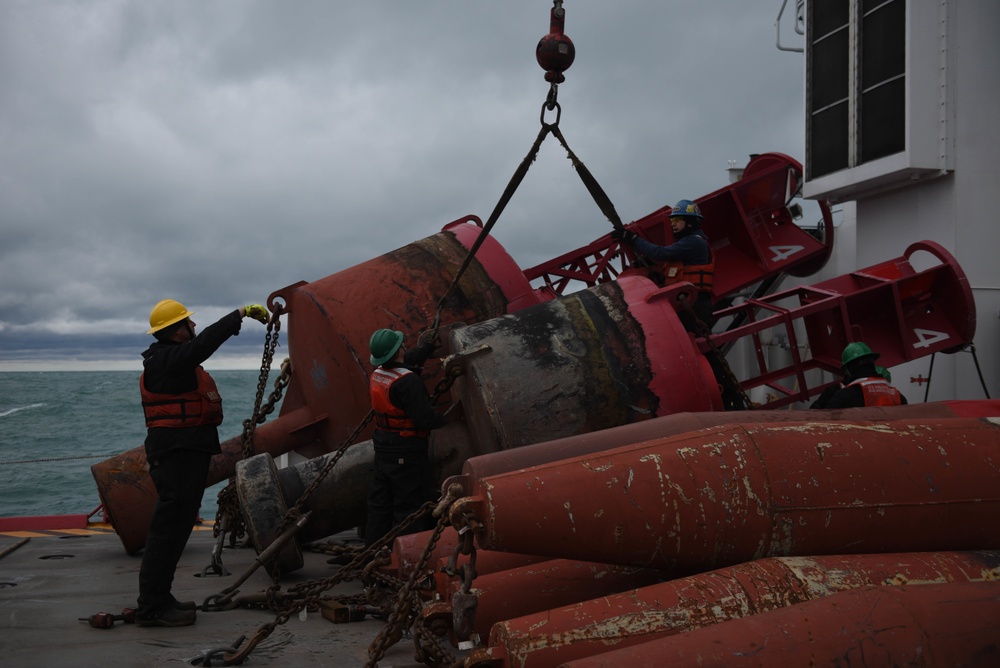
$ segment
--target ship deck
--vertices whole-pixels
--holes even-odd
[[[143,627],[117,620],[111,628],[94,628],[85,620],[96,613],[121,614],[123,609],[135,606],[141,557],[128,555],[109,525],[92,524],[86,529],[0,533],[0,657],[0,665],[69,666],[103,666],[202,665],[207,652],[233,646],[241,636],[253,637],[258,628],[275,620],[274,611],[242,608],[218,612],[199,611],[195,625],[178,628]],[[367,616],[363,621],[334,624],[317,612],[308,614],[304,621],[297,615],[278,627],[253,650],[244,665],[260,666],[295,666],[366,665],[369,646],[385,623]],[[174,594],[179,599],[201,602],[231,586],[253,566],[257,556],[252,548],[224,549],[222,562],[231,575],[203,577],[215,546],[210,523],[196,526],[175,575]],[[327,564],[328,555],[306,551],[304,568],[281,579],[282,591],[297,583],[330,577],[338,567]],[[387,651],[379,666],[416,666],[412,641],[405,638]],[[272,583],[264,568],[258,568],[239,588],[240,596],[264,591]],[[345,582],[323,593],[323,597],[360,593],[361,583]],[[217,656],[210,665],[225,665]]]

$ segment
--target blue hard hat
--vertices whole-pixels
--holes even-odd
[[[670,217],[693,218],[701,221],[703,216],[697,203],[691,200],[683,199],[677,202],[672,208]]]

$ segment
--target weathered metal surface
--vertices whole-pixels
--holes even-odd
[[[418,565],[434,532],[430,530],[396,537],[393,542],[389,565],[381,569],[400,579],[407,579]],[[444,595],[452,578],[441,572],[456,553],[459,543],[459,536],[453,527],[445,527],[438,539],[427,561],[427,567],[434,571],[441,584],[435,591]],[[547,560],[545,557],[483,550],[476,550],[475,571],[481,575],[518,567]],[[457,555],[456,560],[458,566],[469,562],[468,555]]]
[[[983,551],[767,558],[525,616],[497,623],[490,633],[488,645],[475,650],[465,659],[465,667],[506,666],[549,666],[634,645],[703,627],[746,617],[840,592],[872,585],[896,585],[988,581],[993,585],[1000,576],[1000,551]]]
[[[270,455],[262,454],[237,463],[237,482],[236,487],[248,533],[258,553],[262,552],[279,537],[283,518],[290,507],[282,496],[273,493],[278,487],[278,471]],[[301,568],[304,564],[303,556],[296,540],[289,540],[281,549],[276,558],[282,572],[290,572]]]
[[[466,460],[461,474],[473,479],[594,453],[657,438],[677,435],[706,428],[734,424],[816,421],[872,422],[928,418],[1000,416],[1000,400],[993,399],[910,404],[901,406],[797,411],[779,410],[727,411],[673,414],[616,427],[472,457]]]
[[[398,536],[394,539],[391,550],[390,563],[383,570],[405,581],[417,567],[428,544],[434,532],[430,530]],[[452,527],[446,527],[441,534],[428,560],[428,565],[432,566],[440,560],[449,558],[458,546],[459,540],[457,532]]]
[[[650,302],[645,298],[657,288],[645,278],[629,276],[505,316],[452,331],[450,342],[452,353],[484,352],[468,356],[462,363],[464,374],[454,385],[465,412],[465,424],[479,454],[603,429],[671,412],[721,409],[722,405],[713,372],[680,323],[673,306],[662,300]]]
[[[476,550],[475,572],[478,577],[549,561],[546,557],[495,551]],[[456,581],[456,577],[447,574],[446,570],[450,565],[450,558],[440,558],[435,565],[435,592],[450,592]],[[463,555],[458,558],[456,567],[460,570],[464,564],[469,562],[468,557]]]
[[[463,374],[452,391],[462,405],[464,419],[431,433],[431,458],[439,481],[458,472],[468,457],[563,435],[602,429],[668,411],[722,408],[713,373],[668,303],[644,300],[643,295],[656,287],[644,278],[624,277],[617,283],[607,284],[499,318],[453,330],[448,341],[453,355],[462,356]],[[314,489],[306,506],[316,519],[301,533],[300,540],[320,538],[358,525],[364,516],[366,495],[373,471],[374,451],[370,441],[352,446],[330,476]],[[327,454],[295,466],[274,494],[283,496],[290,507],[332,456]],[[274,531],[262,530],[256,536],[272,535]],[[254,542],[259,551],[267,546]]]
[[[370,410],[368,387],[370,334],[378,328],[387,327],[405,332],[407,345],[414,346],[418,334],[432,326],[441,299],[441,323],[472,323],[507,314],[515,301],[519,307],[534,302],[532,289],[513,260],[496,240],[488,236],[457,284],[451,286],[471,246],[480,235],[480,227],[464,220],[479,221],[474,216],[448,224],[441,232],[316,281],[289,286],[270,295],[269,302],[282,302],[288,317],[288,345],[294,370],[279,418],[302,404],[327,415],[314,448],[298,448],[301,455],[313,457],[332,451],[350,435]],[[439,377],[440,365],[427,368],[424,378],[432,385]],[[370,438],[370,426],[359,438]]]
[[[533,613],[560,607],[574,603],[650,585],[662,581],[664,575],[658,570],[558,559],[477,575],[469,591],[478,600],[472,629],[485,638],[495,623]],[[442,616],[451,618],[453,597],[462,592],[463,581],[453,578],[441,601],[427,616],[436,618]]]
[[[1000,582],[957,582],[944,584],[925,584],[895,587],[865,587],[736,620],[561,664],[561,668],[617,668],[623,666],[688,666],[730,668],[760,666],[922,666],[995,668],[1000,662]]]
[[[475,480],[473,494],[454,503],[449,514],[454,527],[466,526],[468,513],[480,524],[475,539],[482,548],[601,562],[684,570],[706,569],[766,556],[953,549],[990,549],[1000,546],[1000,488],[996,484],[996,462],[1000,461],[1000,425],[989,419],[952,418],[884,423],[787,423],[720,427],[618,448],[610,451]]]
[[[134,554],[144,547],[148,527],[157,499],[157,494],[149,476],[144,448],[141,446],[93,465],[91,469],[104,510],[128,554]],[[307,406],[284,416],[280,425],[276,422],[264,424],[255,431],[255,451],[277,456],[299,445],[312,441],[315,437],[313,413]],[[212,458],[205,486],[212,486],[233,476],[236,462],[242,457],[242,443],[238,437],[222,443],[223,453]]]
[[[319,456],[339,446],[369,411],[367,375],[370,371],[368,343],[372,331],[384,326],[405,331],[409,343],[432,324],[440,298],[448,292],[441,311],[442,323],[471,322],[491,318],[536,302],[535,295],[520,269],[496,240],[488,236],[453,291],[447,291],[480,231],[478,218],[471,216],[446,224],[442,232],[311,283],[300,282],[277,291],[268,298],[269,307],[279,303],[287,317],[287,336],[293,371],[283,399],[278,420],[259,426],[254,435],[255,452],[276,456],[294,449],[306,456]],[[157,496],[145,470],[145,453],[141,446],[91,467],[101,499],[128,553],[141,550]],[[223,455],[214,459],[206,487],[231,477],[243,452],[240,437],[223,442]],[[440,365],[428,368],[428,381],[433,383],[440,372]]]

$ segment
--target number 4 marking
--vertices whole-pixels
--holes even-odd
[[[917,336],[918,342],[914,344],[914,348],[929,348],[932,344],[947,340],[950,338],[948,334],[935,331],[915,328],[913,333]]]
[[[772,262],[778,262],[784,260],[801,251],[804,250],[804,246],[798,245],[792,246],[773,246],[768,248],[775,254],[772,258]]]

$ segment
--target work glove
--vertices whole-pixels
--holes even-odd
[[[610,234],[611,238],[616,240],[623,241],[630,244],[636,239],[637,235],[634,231],[626,229],[622,227],[623,228],[615,228]]]
[[[423,348],[427,347],[430,350],[435,350],[439,348],[441,344],[441,340],[436,329],[433,329],[422,332],[418,338],[418,347]]]
[[[244,309],[245,315],[263,324],[267,324],[269,319],[269,314],[267,310],[263,305],[256,304],[245,305]]]

